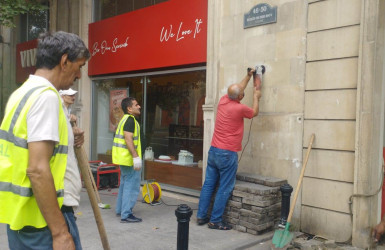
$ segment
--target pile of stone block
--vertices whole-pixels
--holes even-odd
[[[234,229],[256,235],[274,229],[274,225],[279,221],[281,209],[281,197],[280,186],[288,182],[281,179],[245,173],[238,173],[235,187],[226,207],[223,219],[233,226]]]

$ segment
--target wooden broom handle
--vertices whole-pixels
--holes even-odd
[[[74,147],[76,157],[78,161],[78,165],[84,181],[85,185],[90,201],[93,211],[95,219],[104,250],[110,250],[110,248],[106,232],[98,204],[96,193],[91,181],[92,176],[90,176],[90,168],[88,158],[85,151],[83,146],[79,147]],[[76,127],[76,123],[71,123],[74,128]]]
[[[298,195],[302,182],[305,170],[309,156],[312,146],[315,136],[314,132],[311,136],[306,155],[305,160],[303,163],[302,169],[301,172],[297,185],[296,190],[294,195],[293,200],[288,217],[287,222],[290,224],[293,213],[296,202]]]

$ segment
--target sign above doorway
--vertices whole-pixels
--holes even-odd
[[[89,24],[89,47],[92,57],[89,62],[88,67],[88,73],[90,76],[151,69],[205,63],[206,59],[207,29],[207,10],[208,0],[170,0],[165,2],[93,23]]]

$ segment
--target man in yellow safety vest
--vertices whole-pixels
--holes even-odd
[[[121,105],[124,115],[118,125],[116,131],[113,143],[112,152],[112,159],[114,164],[120,164],[121,178],[117,201],[116,208],[116,214],[121,217],[121,223],[129,223],[140,222],[143,220],[133,215],[133,209],[136,203],[140,188],[140,183],[142,163],[142,146],[140,128],[137,118],[140,114],[140,109],[142,109],[134,97],[128,97],[123,99]]]
[[[58,91],[70,88],[74,81],[81,77],[81,69],[89,58],[90,54],[84,43],[77,35],[60,31],[55,33],[45,33],[39,35],[36,59],[36,70],[34,75],[30,75],[26,82],[11,95],[6,106],[5,115],[0,127],[0,223],[7,224],[8,245],[11,250],[16,249],[82,249],[74,215],[73,208],[79,205],[81,186],[80,176],[74,156],[73,146],[81,146],[84,141],[83,131],[77,129],[73,131],[63,109],[63,105]]]

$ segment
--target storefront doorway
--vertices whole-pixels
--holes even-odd
[[[202,107],[204,103],[206,90],[206,72],[205,67],[196,67],[194,68],[129,75],[124,75],[93,79],[92,121],[91,156],[92,160],[100,160],[107,163],[111,163],[111,152],[113,139],[116,127],[123,114],[120,105],[122,99],[128,96],[135,97],[142,107],[140,120],[144,141],[143,150],[143,156],[146,148],[151,147],[155,158],[144,160],[143,180],[153,179],[158,182],[176,187],[196,190],[200,190],[202,181],[203,133],[203,114]]]

